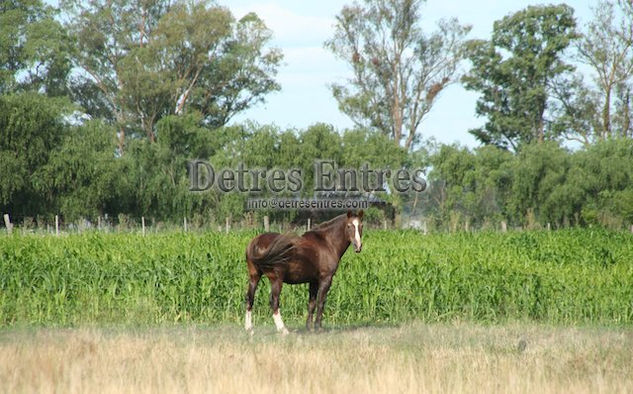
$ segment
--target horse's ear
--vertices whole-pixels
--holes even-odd
[[[347,216],[349,219],[352,215],[352,212],[353,211],[349,210],[347,212]]]
[[[364,211],[362,210],[360,210],[357,215],[360,219],[362,219],[364,214]]]

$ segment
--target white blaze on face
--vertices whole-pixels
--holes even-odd
[[[245,322],[245,328],[248,332],[249,331],[253,329],[252,319],[252,315],[250,310],[248,310],[246,311]]]
[[[285,335],[289,333],[284,324],[279,310],[277,310],[276,313],[273,313],[273,319],[278,332],[280,332]]]
[[[358,219],[354,219],[352,222],[352,223],[354,227],[354,236],[355,244],[357,248],[360,248],[362,244],[361,243],[361,239],[359,231],[359,221]]]

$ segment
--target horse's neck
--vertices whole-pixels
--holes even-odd
[[[325,233],[328,243],[332,246],[338,257],[339,261],[349,246],[350,242],[345,236],[345,229],[344,224],[338,224],[332,228],[332,230]]]

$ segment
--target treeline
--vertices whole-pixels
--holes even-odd
[[[2,155],[2,185],[3,212],[9,212],[18,220],[26,218],[50,223],[56,213],[69,222],[85,218],[95,223],[98,216],[108,215],[115,220],[121,213],[137,221],[143,215],[149,220],[180,223],[185,216],[193,222],[222,224],[227,216],[236,221],[255,220],[266,214],[274,220],[291,221],[299,213],[266,211],[249,214],[245,209],[247,199],[255,196],[238,192],[222,193],[215,188],[199,193],[190,192],[187,162],[193,158],[205,158],[217,169],[228,168],[237,169],[240,162],[249,168],[301,169],[304,186],[300,196],[312,197],[314,189],[313,171],[315,158],[330,158],[342,168],[359,168],[366,163],[372,168],[422,168],[426,170],[427,190],[419,194],[376,193],[377,197],[398,208],[406,217],[423,218],[430,228],[458,230],[470,228],[500,228],[501,224],[531,228],[599,225],[615,228],[628,227],[633,221],[633,140],[624,138],[601,141],[573,152],[553,142],[529,145],[516,154],[494,146],[485,146],[473,150],[453,145],[429,145],[412,153],[391,143],[387,135],[364,129],[337,131],[330,125],[318,124],[303,130],[281,130],[273,126],[250,124],[222,127],[212,131],[205,127],[200,115],[168,116],[157,122],[157,138],[154,143],[144,139],[130,140],[126,155],[116,157],[117,142],[112,126],[97,120],[69,126],[57,117],[58,108],[36,93],[0,97],[0,129],[12,131],[8,151],[21,153],[12,157]],[[381,223],[384,218],[393,219],[382,206],[369,212],[368,220]]]
[[[421,168],[405,150],[391,143],[388,137],[381,133],[364,130],[350,130],[340,133],[330,125],[317,124],[304,130],[281,130],[272,126],[249,124],[222,127],[212,130],[206,127],[201,116],[195,114],[166,116],[157,122],[157,140],[136,139],[128,140],[126,154],[119,156],[115,154],[118,142],[112,126],[98,120],[85,122],[80,125],[66,125],[57,115],[56,108],[38,94],[30,93],[0,97],[0,129],[11,131],[11,138],[2,141],[9,149],[3,151],[2,166],[8,170],[2,172],[2,212],[9,212],[19,224],[24,218],[41,223],[51,223],[54,215],[59,214],[66,223],[86,219],[96,224],[98,217],[110,216],[116,223],[120,214],[137,223],[143,215],[146,220],[179,223],[186,217],[195,224],[223,224],[227,216],[238,223],[246,218],[245,206],[248,198],[271,196],[270,191],[253,195],[236,191],[225,193],[215,187],[203,192],[191,192],[187,163],[194,158],[206,159],[217,170],[228,168],[236,170],[241,163],[247,168],[282,169],[298,169],[302,171],[303,187],[299,195],[312,198],[314,189],[313,169],[316,158],[326,158],[334,161],[341,167],[358,168],[367,162],[372,168]],[[297,212],[260,211],[248,217],[253,220],[267,214],[274,220],[289,222],[296,218]],[[377,221],[384,217],[381,210],[373,212]],[[382,192],[382,197],[390,202],[394,197]]]
[[[424,194],[419,212],[427,219],[430,226],[443,229],[460,230],[471,228],[500,229],[504,221],[507,226],[526,228],[557,228],[573,226],[599,226],[617,229],[628,228],[633,222],[633,140],[624,138],[601,141],[583,149],[572,151],[564,148],[553,142],[526,146],[520,153],[514,154],[494,146],[486,146],[471,150],[462,147],[444,145],[437,148],[428,158],[432,168],[429,174],[431,188]]]
[[[316,159],[333,160],[340,168],[425,169],[428,188],[424,193],[393,193],[393,184],[385,184],[386,191],[361,196],[386,203],[366,213],[369,222],[406,225],[410,219],[434,229],[498,228],[502,226],[532,228],[598,225],[619,228],[633,224],[631,91],[633,86],[633,5],[623,0],[601,2],[589,24],[579,29],[571,6],[530,6],[495,22],[490,40],[466,40],[470,28],[453,20],[440,22],[437,31],[427,34],[420,27],[422,1],[359,2],[342,8],[326,47],[352,67],[352,77],[344,84],[332,84],[332,96],[357,127],[342,131],[324,123],[301,129],[283,130],[274,126],[249,123],[230,125],[230,119],[281,88],[275,78],[283,57],[281,50],[269,46],[272,33],[253,12],[238,19],[226,8],[212,3],[163,0],[62,0],[57,10],[40,0],[11,0],[0,3],[0,175],[0,212],[9,213],[15,222],[50,223],[56,214],[66,223],[108,217],[115,221],[181,222],[184,217],[199,224],[234,222],[254,223],[264,215],[286,222],[314,214],[294,211],[245,211],[246,199],[270,194],[191,192],[186,163],[193,158],[207,160],[216,168],[301,168],[305,187],[299,193],[282,197],[314,197],[313,165]],[[482,127],[470,131],[483,146],[472,150],[455,145],[438,145],[421,137],[422,123],[445,87],[458,82],[480,95],[474,111],[487,120]]]

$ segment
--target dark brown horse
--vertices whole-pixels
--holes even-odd
[[[262,275],[267,276],[271,284],[270,305],[273,312],[273,317],[277,330],[284,334],[288,333],[282,320],[279,309],[279,298],[283,283],[294,284],[309,283],[308,315],[306,324],[307,330],[311,329],[314,311],[317,306],[317,314],[314,328],[320,329],[323,311],[328,291],[341,258],[351,243],[358,254],[362,248],[362,224],[363,210],[355,214],[350,211],[318,226],[300,236],[275,233],[264,233],[252,239],[246,250],[249,280],[246,303],[245,329],[252,332],[253,327],[251,311],[257,286]]]

